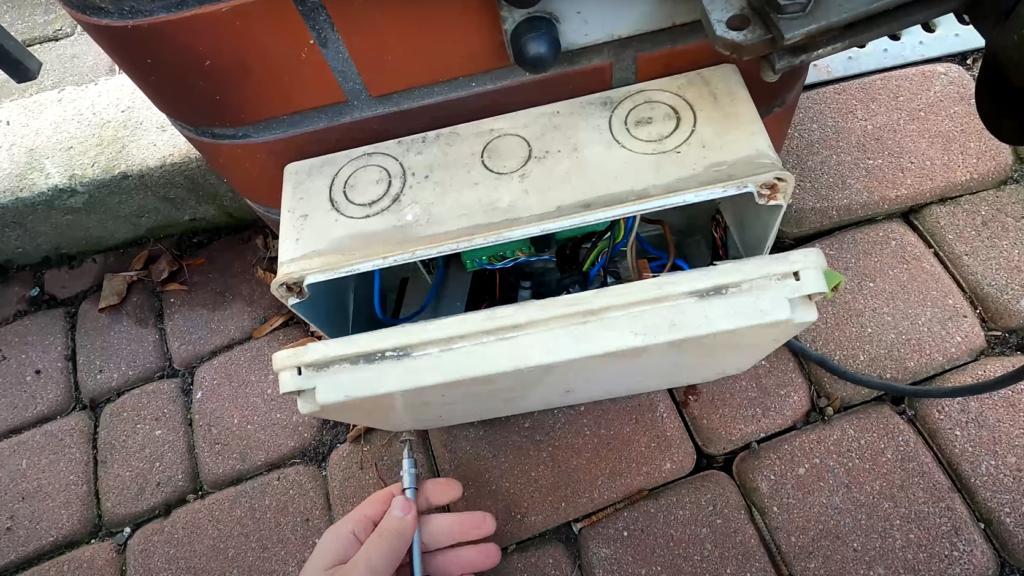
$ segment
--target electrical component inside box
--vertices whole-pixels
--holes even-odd
[[[393,290],[381,289],[380,271],[375,272],[374,308],[380,321],[387,325],[501,306],[524,301],[550,298],[707,266],[729,258],[728,226],[715,202],[704,202],[646,215],[638,215],[464,251],[455,256],[420,262],[416,268],[405,266],[410,271]],[[434,303],[439,298],[446,302]]]
[[[522,255],[532,255],[549,250],[552,244],[576,238],[592,232],[598,232],[606,227],[608,223],[598,223],[593,225],[578,227],[534,238],[526,238],[462,252],[460,256],[463,264],[469,272],[483,268],[488,264],[496,264]]]

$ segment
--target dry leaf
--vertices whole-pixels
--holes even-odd
[[[138,271],[117,273],[117,275],[128,277],[130,282],[134,281],[139,279],[148,277],[150,271],[146,270],[140,270]]]
[[[838,412],[840,405],[840,398],[837,396],[827,405],[832,409],[833,413]]]
[[[258,235],[255,240],[259,248],[266,253],[266,257],[277,257],[278,251],[277,243],[272,236],[265,237],[262,235]]]
[[[164,252],[155,264],[150,266],[150,270],[152,278],[155,282],[160,282],[167,278],[170,274],[179,267],[179,262],[168,252]]]
[[[102,312],[107,308],[120,304],[126,295],[129,284],[135,280],[135,276],[124,274],[111,274],[107,273],[104,278],[98,307],[98,311]]]
[[[311,343],[319,342],[318,338],[312,337],[308,337],[293,343],[287,345],[279,350],[284,350],[301,347]]]
[[[293,317],[293,312],[290,310],[277,315],[255,330],[252,334],[252,338],[256,339],[261,338],[281,326],[286,322]]]
[[[170,291],[188,291],[189,289],[188,287],[178,283],[172,282],[159,287],[158,290],[163,292]]]
[[[132,271],[137,271],[142,269],[145,265],[147,261],[150,248],[148,248],[142,252],[135,257],[131,262],[129,270]]]
[[[359,425],[352,428],[346,437],[346,441],[350,444],[360,437],[370,429],[366,426]]]
[[[260,267],[256,267],[256,275],[259,279],[268,284],[271,284],[274,280],[276,276],[275,274]]]
[[[206,263],[206,258],[197,258],[195,259],[181,260],[181,264],[185,266],[195,266],[200,265]]]

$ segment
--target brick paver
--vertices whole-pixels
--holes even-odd
[[[997,328],[1004,330],[1024,329],[1024,248],[1024,186],[1007,186],[1001,188],[931,205],[912,214],[911,218],[937,250],[939,254],[981,308],[987,321]]]
[[[26,572],[21,576],[121,576],[121,558],[115,545],[109,541],[95,544],[80,548],[45,563]]]
[[[971,360],[986,346],[980,323],[962,293],[921,239],[900,220],[890,220],[843,231],[811,244],[823,250],[830,267],[846,275],[846,287],[832,299],[818,302],[819,319],[799,336],[800,340],[835,360],[846,368],[872,376],[902,383],[911,383]],[[826,374],[816,366],[808,366],[809,376],[825,397],[839,396],[844,406],[876,397],[877,392],[857,387]]]
[[[46,293],[58,299],[70,298],[95,286],[100,286],[106,273],[119,273],[128,271],[133,258],[146,247],[140,246],[133,250],[114,251],[96,255],[74,264],[48,270],[43,274],[43,285]]]
[[[490,571],[484,572],[482,576],[577,576],[579,572],[576,563],[565,546],[557,541],[547,538],[540,538],[515,547],[511,552],[503,554],[500,564]]]
[[[24,271],[12,274],[0,280],[0,323],[4,323],[19,313],[28,310],[30,302],[30,294],[34,287],[34,279],[32,273]]]
[[[205,263],[188,269],[188,291],[163,292],[164,318],[169,348],[174,366],[181,368],[189,367],[216,351],[249,338],[253,330],[286,308],[271,295],[268,285],[255,276],[255,268],[263,262],[263,254],[254,241],[254,234],[248,233],[221,240],[189,257],[189,259],[206,259]]]
[[[485,510],[494,514],[498,525],[495,540],[503,547],[623,499],[640,490],[653,487],[686,475],[695,463],[695,451],[669,394],[664,391],[432,430],[429,435],[440,475],[459,479],[466,489],[463,498],[451,508],[455,510]]]
[[[121,304],[106,309],[102,313],[98,311],[99,293],[85,300],[78,311],[76,342],[77,376],[83,400],[93,405],[120,391],[151,380],[166,368],[167,362],[162,337],[157,324],[158,303],[150,285],[146,281],[131,286]]]
[[[995,140],[983,127],[974,107],[974,82],[961,67],[951,64],[935,64],[898,70],[840,83],[807,92],[802,97],[782,154],[783,162],[796,176],[797,186],[782,223],[781,234],[787,237],[798,237],[866,219],[904,210],[924,203],[994,187],[1009,178],[1013,158],[1009,148]]]
[[[283,346],[301,339],[305,334],[299,327],[290,327],[273,333],[261,339],[248,342],[200,366],[194,377],[192,400],[192,418],[199,473],[204,486],[213,489],[222,488],[236,480],[285,462],[312,444],[321,431],[321,420],[301,415],[296,408],[294,398],[280,395],[276,374],[271,367],[271,355]]]
[[[323,532],[330,524],[326,491],[320,471],[312,467],[296,466],[272,472],[176,510],[166,519],[160,519],[144,525],[128,543],[126,553],[126,575],[131,576],[175,576],[244,574],[249,576],[297,574]]]
[[[678,388],[673,391],[696,441],[703,451],[713,455],[722,455],[763,437],[783,430],[805,420],[811,407],[810,387],[796,358],[784,348],[780,348],[744,373],[705,384]]]
[[[1024,568],[1024,485],[1020,482],[1024,475],[1024,454],[1020,451],[1024,443],[1024,428],[1021,418],[1024,413],[1024,390],[1019,385],[991,394],[961,399],[912,400],[907,403],[916,410],[918,424],[975,510],[997,546],[1013,564]],[[940,386],[964,385],[997,376],[1024,364],[1024,356],[986,358],[936,378],[933,385]]]
[[[734,473],[742,492],[763,518],[791,574],[821,576],[855,574],[949,574],[989,576],[999,572],[998,560],[972,515],[921,438],[885,404],[874,403],[841,414],[830,422],[813,425],[761,445],[756,452],[743,452],[735,462]]]
[[[130,392],[105,407],[100,417],[97,436],[97,468],[98,488],[103,524],[110,529],[117,529],[157,513],[162,508],[172,506],[184,500],[197,486],[196,466],[192,456],[190,432],[181,382],[175,378],[146,385]]]
[[[0,541],[0,571],[5,571],[70,543],[85,539],[93,532],[96,522],[96,510],[92,445],[93,422],[90,413],[79,412],[0,443]]]
[[[675,483],[620,511],[582,530],[580,534],[580,550],[583,572],[589,576],[622,576],[652,574],[704,575],[739,574],[750,576],[774,576],[775,572],[768,556],[761,543],[743,498],[730,478],[721,472],[709,471]]]
[[[332,453],[328,462],[328,480],[332,510],[335,518],[343,517],[368,496],[384,487],[381,482],[386,486],[400,481],[400,472],[403,447],[398,441],[402,434],[373,429],[360,440],[340,446]],[[417,431],[414,449],[420,479],[437,477],[425,432]]]
[[[63,310],[55,309],[30,315],[0,329],[0,437],[12,432],[63,414],[71,409],[74,399],[70,354],[70,340],[69,327]]]

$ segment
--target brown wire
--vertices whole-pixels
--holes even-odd
[[[668,252],[668,260],[662,272],[663,274],[668,273],[675,260],[675,249],[674,240],[670,231],[668,224],[663,220],[641,217],[641,221],[645,223],[659,225],[662,229],[666,240]]]

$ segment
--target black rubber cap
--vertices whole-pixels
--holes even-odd
[[[504,0],[506,4],[518,9],[529,9],[534,7],[538,5],[541,0]]]
[[[510,43],[514,60],[522,69],[531,74],[538,74],[543,73],[551,69],[557,61],[561,51],[561,46],[557,26],[549,17],[536,15],[525,18],[514,27],[510,35]]]

